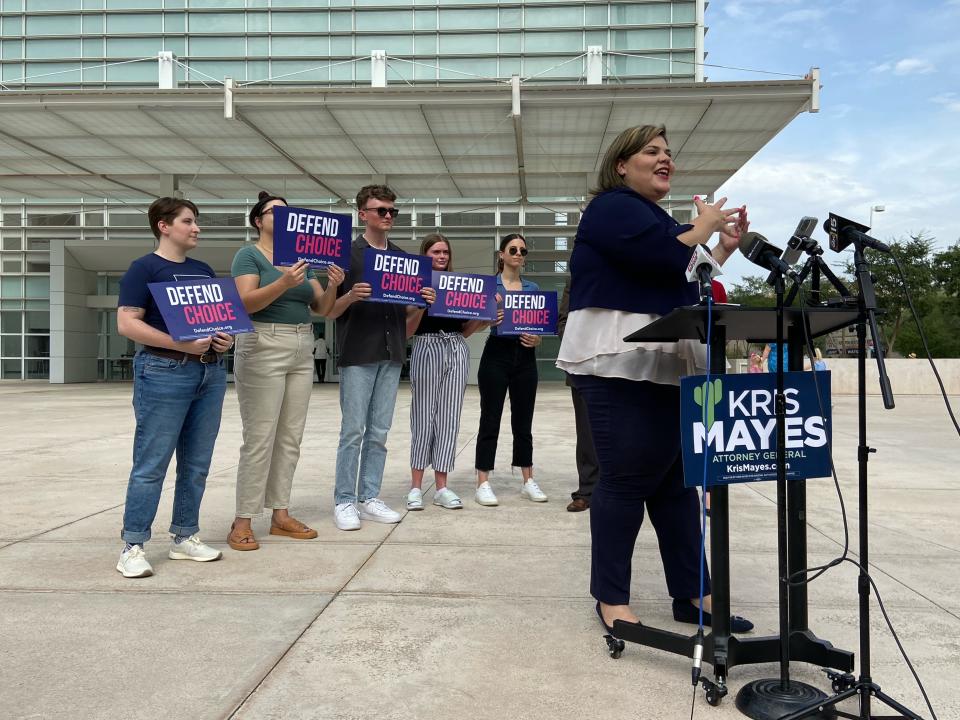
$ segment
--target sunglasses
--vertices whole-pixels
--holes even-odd
[[[528,254],[528,249],[524,247],[512,246],[508,248],[508,251],[511,256],[515,256],[518,254],[525,258]]]
[[[376,211],[380,218],[384,218],[388,216],[388,215],[392,218],[396,218],[399,214],[400,210],[397,208],[392,208],[379,207],[375,208],[363,208],[363,210],[367,212],[371,212]]]

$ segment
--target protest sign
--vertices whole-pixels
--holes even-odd
[[[148,283],[148,287],[168,327],[168,334],[176,340],[192,340],[212,336],[218,331],[233,335],[253,331],[253,326],[241,300],[233,278],[219,278],[199,279],[183,282]]]
[[[346,270],[349,268],[352,224],[351,216],[276,204],[272,209],[273,219],[274,264],[278,266],[291,266],[304,259],[313,269],[323,269],[333,263]]]

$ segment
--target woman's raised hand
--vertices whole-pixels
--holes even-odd
[[[694,202],[699,215],[694,219],[692,224],[699,227],[703,226],[711,232],[733,232],[737,226],[742,208],[727,209],[722,208],[728,198],[723,197],[713,204],[708,204],[699,197],[694,197]]]

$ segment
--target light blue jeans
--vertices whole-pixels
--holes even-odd
[[[401,370],[401,363],[386,362],[340,367],[340,404],[342,417],[340,437],[336,461],[334,498],[336,504],[362,502],[379,496],[387,452],[386,441],[392,422]]]
[[[134,380],[133,403],[136,419],[136,427],[133,446],[133,467],[129,477],[121,538],[127,543],[142,544],[151,538],[151,527],[156,515],[164,479],[172,456],[176,453],[177,463],[172,520],[169,530],[171,534],[189,536],[199,532],[199,510],[219,428],[227,378],[222,361],[210,364],[188,361],[180,362],[141,351],[134,358]]]

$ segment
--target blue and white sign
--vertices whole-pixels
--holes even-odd
[[[775,398],[776,376],[773,372],[713,376],[708,386],[703,375],[681,378],[681,432],[685,485],[698,488],[703,482],[705,454],[707,486],[777,479]],[[786,479],[793,480],[830,476],[831,401],[830,372],[789,372],[784,374],[785,394]],[[820,392],[820,402],[817,397],[817,386]]]
[[[453,272],[433,271],[433,287],[437,294],[436,300],[428,309],[429,316],[472,320],[495,321],[497,316],[496,289],[496,276],[466,274]]]
[[[233,335],[253,331],[253,326],[241,300],[233,278],[214,278],[175,282],[149,283],[148,287],[168,328],[168,334],[177,341],[194,340],[211,336],[218,331]]]
[[[351,216],[275,204],[273,208],[273,222],[274,258],[276,266],[291,266],[304,259],[313,269],[323,269],[332,264],[336,264],[345,270],[349,269],[352,225]]]
[[[558,307],[557,292],[525,291],[507,291],[504,296],[504,318],[497,330],[497,335],[517,335],[522,334],[557,335]]]
[[[363,281],[370,284],[372,292],[367,301],[409,305],[426,306],[426,302],[421,295],[421,290],[430,286],[432,275],[432,261],[430,257],[366,248],[364,256]]]

